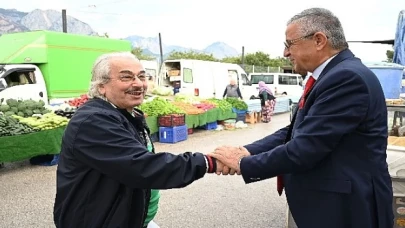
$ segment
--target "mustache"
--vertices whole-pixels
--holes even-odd
[[[125,91],[126,93],[135,92],[144,92],[144,88],[142,87],[135,87],[131,88]]]

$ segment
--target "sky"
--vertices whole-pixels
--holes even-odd
[[[314,0],[298,1],[300,0],[276,1],[277,5],[265,0],[252,0],[246,1],[232,0],[63,0],[43,1],[20,0],[18,1],[3,1],[0,8],[13,9],[26,12],[36,9],[42,9],[67,10],[67,14],[87,23],[100,34],[107,33],[113,38],[124,38],[131,35],[137,35],[147,37],[156,37],[160,31],[164,44],[177,45],[191,48],[202,49],[214,42],[221,41],[241,51],[243,45],[247,53],[262,51],[268,53],[272,57],[281,56],[284,48],[286,22],[293,16],[306,8],[321,7],[329,9],[341,20],[347,40],[363,40],[394,39],[399,12],[405,8],[404,0],[342,0],[336,1]],[[393,48],[389,45],[371,44],[357,44],[351,43],[349,48],[365,62],[381,61],[386,59],[386,50]]]

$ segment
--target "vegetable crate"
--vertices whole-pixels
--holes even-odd
[[[232,108],[232,110],[233,112],[239,114],[243,114],[241,113],[246,114],[247,112],[247,110],[242,110],[234,108]]]
[[[185,115],[183,114],[169,114],[171,115],[160,116],[158,119],[158,123],[160,127],[169,127],[180,126],[185,125]]]
[[[188,136],[188,129],[186,125],[181,125],[183,126],[167,127],[159,127],[159,141],[162,143],[176,143],[178,142],[187,140]]]
[[[246,113],[237,113],[236,122],[242,121],[244,124],[246,121]]]
[[[217,127],[217,123],[216,121],[214,122],[208,123],[203,126],[204,129],[207,130],[215,130]]]

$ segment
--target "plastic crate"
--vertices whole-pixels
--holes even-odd
[[[169,115],[161,116],[158,118],[158,125],[161,127],[169,127],[180,126],[185,125],[185,115],[183,114],[173,114]]]
[[[246,113],[237,113],[236,122],[242,121],[244,124],[246,121]]]
[[[176,143],[182,141],[187,140],[188,136],[188,129],[186,125],[182,125],[184,126],[166,127],[159,127],[159,142],[164,143]]]
[[[247,112],[247,110],[241,110],[234,108],[232,108],[232,110],[234,113],[241,114],[246,114]]]
[[[188,135],[194,134],[193,133],[193,128],[188,128]]]
[[[203,126],[204,129],[207,130],[215,130],[217,127],[217,123],[216,121],[214,122],[208,123]]]

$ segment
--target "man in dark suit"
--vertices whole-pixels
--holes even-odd
[[[285,56],[289,58],[296,69],[301,69],[312,73],[306,84],[306,88],[290,125],[264,138],[243,147],[218,147],[212,155],[225,164],[231,171],[240,173],[246,183],[259,181],[278,176],[278,189],[280,194],[285,186],[287,200],[292,214],[299,228],[393,228],[392,185],[386,161],[387,133],[387,114],[384,95],[377,77],[355,57],[349,49],[339,19],[326,9],[314,8],[305,10],[291,19],[286,29]],[[227,173],[227,168],[223,172]]]

